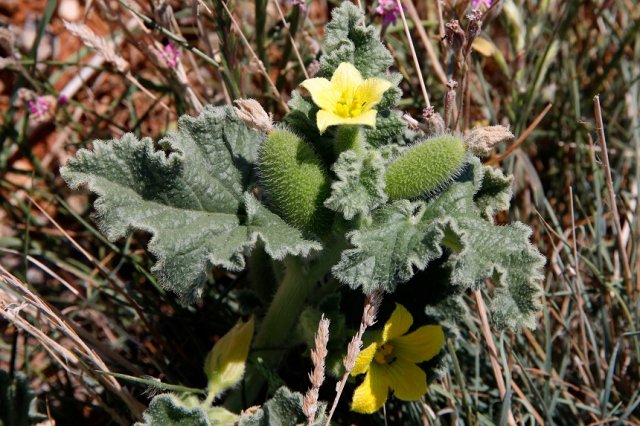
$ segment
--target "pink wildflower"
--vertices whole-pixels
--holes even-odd
[[[30,113],[37,119],[42,118],[49,110],[50,106],[48,102],[43,97],[39,96],[35,100],[31,100],[27,103]]]
[[[481,7],[488,9],[490,8],[492,4],[492,0],[472,0],[471,5],[473,9],[478,9]]]
[[[396,0],[379,0],[378,5],[376,9],[376,13],[382,16],[383,25],[396,25],[397,19],[401,12]]]
[[[177,66],[180,56],[180,52],[175,45],[171,43],[167,43],[163,49],[163,56],[168,66],[173,69]]]

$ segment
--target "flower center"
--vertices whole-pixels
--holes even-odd
[[[384,344],[377,349],[374,359],[379,364],[390,364],[395,361],[397,357],[393,353],[393,346],[387,343],[388,344]]]
[[[361,115],[363,111],[363,105],[357,105],[354,98],[352,91],[343,91],[340,98],[336,104],[336,108],[335,113],[339,116],[344,118],[355,117]]]

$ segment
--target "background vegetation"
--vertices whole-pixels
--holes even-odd
[[[204,104],[226,104],[237,98],[255,97],[276,118],[283,117],[291,91],[315,69],[323,44],[323,31],[334,1],[212,0],[137,2],[133,0],[35,0],[28,2],[0,0],[0,316],[0,416],[6,424],[23,424],[7,416],[7,385],[26,392],[30,383],[43,419],[61,424],[131,424],[148,404],[147,376],[184,387],[203,388],[206,380],[200,367],[212,345],[255,301],[244,289],[246,275],[215,270],[200,304],[182,307],[173,294],[162,291],[149,271],[154,261],[145,249],[148,237],[138,234],[116,243],[108,242],[91,221],[91,196],[68,189],[57,172],[67,158],[96,139],[111,139],[127,132],[156,138],[174,127],[179,114],[196,114]],[[466,75],[455,94],[463,109],[457,125],[461,131],[485,124],[509,124],[517,140],[486,161],[516,175],[513,208],[497,216],[500,222],[520,220],[534,228],[534,242],[547,259],[543,304],[535,331],[495,334],[488,329],[473,294],[469,294],[470,317],[447,342],[443,377],[432,383],[424,401],[408,404],[388,403],[385,415],[355,416],[343,401],[334,420],[341,424],[385,424],[468,424],[517,423],[534,424],[640,424],[640,351],[638,310],[640,273],[638,180],[640,176],[640,4],[630,0],[498,0],[484,17],[481,39],[461,70],[450,43],[443,42],[444,24],[453,18],[465,23],[469,0],[445,0],[440,11],[435,1],[404,2],[409,31],[432,104],[442,113],[449,78]],[[383,30],[383,37],[396,60],[395,67],[403,76],[403,108],[417,119],[426,105],[402,21]],[[307,356],[289,359],[287,370],[269,372],[274,382],[282,381],[304,393],[311,365]],[[361,0],[372,22],[383,24],[373,2]],[[361,306],[362,300],[345,289],[342,303]],[[321,391],[321,399],[332,401],[334,378]],[[31,399],[18,393],[11,404]],[[601,118],[596,113],[595,95],[601,104]],[[110,375],[106,371],[142,379]]]

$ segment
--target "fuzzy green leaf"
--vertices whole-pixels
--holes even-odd
[[[172,394],[162,394],[153,398],[148,408],[143,414],[144,423],[136,423],[135,426],[210,426],[211,424],[205,412],[197,405],[189,406]]]
[[[142,230],[153,234],[148,249],[158,258],[153,270],[162,286],[175,292],[184,302],[192,302],[200,296],[210,266],[220,266],[237,271],[244,267],[243,250],[253,247],[258,238],[264,241],[266,250],[273,258],[282,259],[286,254],[305,255],[312,249],[320,249],[319,243],[305,240],[299,231],[291,227],[245,192],[252,183],[258,143],[265,136],[247,127],[229,107],[208,107],[198,118],[181,117],[177,132],[171,133],[156,144],[149,138],[138,140],[130,133],[117,140],[95,142],[93,151],[81,150],[60,172],[73,188],[86,184],[99,197],[95,203],[97,224],[110,240],[117,240],[132,230]]]
[[[369,294],[377,290],[392,292],[397,284],[405,282],[413,276],[415,268],[424,269],[430,261],[443,255],[439,242],[443,239],[444,234],[437,221],[421,221],[426,205],[422,202],[413,202],[401,200],[375,211],[370,224],[348,234],[350,241],[354,248],[345,250],[339,263],[333,268],[333,272],[339,280],[354,288],[362,287],[363,292]]]
[[[334,9],[331,20],[326,27],[326,36],[325,53],[321,58],[318,76],[329,78],[341,62],[350,62],[361,72],[364,78],[375,77],[383,77],[387,70],[393,63],[393,58],[380,40],[379,30],[372,26],[362,26],[365,18],[362,11],[350,2],[343,2],[340,7]]]
[[[539,299],[541,290],[538,282],[543,279],[542,269],[546,259],[528,242],[532,230],[520,222],[505,226],[496,226],[482,218],[474,217],[461,217],[456,220],[452,227],[460,243],[460,248],[454,251],[447,262],[452,271],[451,276],[452,284],[476,289],[488,277],[497,285],[489,304],[493,323],[498,329],[507,328],[514,330],[523,327],[535,328],[535,314],[541,307]]]
[[[497,212],[508,209],[512,195],[512,188],[513,176],[505,176],[501,170],[491,167],[483,166],[484,177],[480,188],[474,197],[476,204],[481,211],[484,217],[488,219],[493,217]]]
[[[324,202],[325,206],[342,214],[348,221],[358,214],[367,215],[373,209],[386,202],[387,196],[384,191],[384,175],[385,169],[383,160],[379,152],[371,150],[367,152],[364,158],[360,158],[353,150],[342,152],[332,168],[337,178],[331,185],[331,196]]]
[[[303,97],[299,92],[293,90],[291,99],[288,103],[291,110],[284,118],[284,123],[301,135],[304,135],[305,139],[310,143],[321,157],[327,159],[332,158],[333,154],[333,148],[332,127],[321,136],[317,127],[317,117],[318,107],[308,98]]]
[[[291,392],[287,387],[281,387],[275,392],[274,396],[253,414],[242,416],[239,420],[239,426],[289,426],[304,423],[306,425],[307,421],[302,409],[302,404],[303,396],[297,392]],[[319,403],[318,412],[314,425],[322,425],[325,419],[324,410],[325,403]]]
[[[397,284],[405,282],[413,276],[416,268],[422,270],[433,260],[443,255],[445,247],[449,255],[447,266],[451,269],[450,285],[466,288],[477,288],[488,278],[492,278],[496,286],[495,294],[490,303],[493,323],[500,328],[508,327],[513,329],[534,324],[534,314],[539,308],[539,281],[542,277],[541,270],[545,260],[529,242],[530,230],[525,225],[518,223],[506,226],[497,226],[483,218],[480,210],[474,201],[474,196],[482,186],[484,174],[479,161],[473,159],[459,178],[443,192],[428,203],[400,200],[375,211],[370,222],[347,235],[354,248],[345,250],[340,261],[332,270],[338,279],[354,288],[359,287],[367,294],[375,290],[393,291]]]
[[[366,139],[368,144],[373,147],[379,147],[394,143],[401,145],[407,144],[407,139],[405,136],[408,127],[406,122],[402,117],[402,112],[395,110],[382,112],[377,115],[375,128],[366,128],[365,131]]]

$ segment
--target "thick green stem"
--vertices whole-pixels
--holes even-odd
[[[316,282],[326,275],[338,260],[342,251],[348,245],[341,232],[339,236],[325,242],[325,247],[319,257],[310,262],[303,259],[292,257],[287,257],[284,262],[286,268],[284,276],[261,324],[253,344],[253,357],[259,357],[264,365],[270,368],[276,368],[285,352],[288,339],[299,319],[307,298]],[[265,377],[254,367],[249,365],[245,377],[244,384],[226,399],[225,405],[229,410],[237,412],[245,406],[254,404],[259,393],[264,386],[266,381]]]
[[[273,298],[253,343],[254,350],[253,355],[260,358],[263,363],[271,367],[276,367],[284,353],[285,344],[300,316],[307,296],[315,280],[306,273],[304,261],[294,257],[287,257],[284,262],[286,269],[284,277]],[[265,383],[265,378],[256,368],[249,366],[246,373],[244,389],[240,388],[236,393],[230,395],[225,404],[231,410],[236,411],[242,408],[244,400],[251,405]]]
[[[305,268],[302,260],[289,256],[285,261],[285,275],[275,295],[263,320],[259,331],[254,340],[254,354],[261,357],[265,361],[270,364],[278,361],[282,353],[282,347],[297,321],[311,286],[305,273]]]
[[[360,156],[364,154],[365,150],[364,136],[360,126],[352,125],[343,125],[338,128],[335,138],[335,144],[336,156],[345,151],[352,150],[356,152]]]

